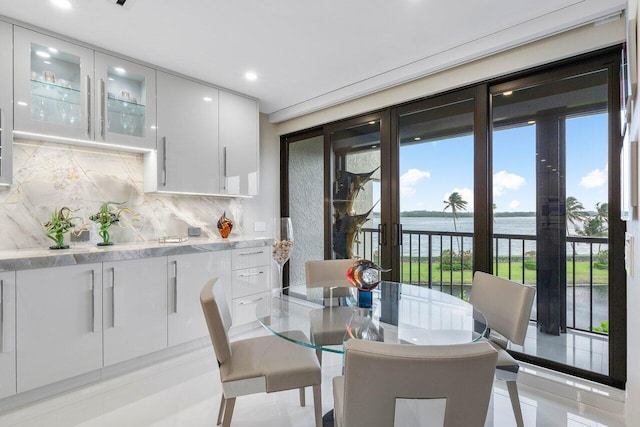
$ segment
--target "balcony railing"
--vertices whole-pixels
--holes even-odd
[[[400,281],[434,288],[466,299],[470,295],[473,270],[473,233],[457,232],[403,230],[402,235],[403,249],[402,270],[400,274]],[[608,333],[608,238],[567,236],[567,263],[567,328],[603,334]],[[519,282],[535,286],[537,282],[536,271],[536,237],[529,235],[505,234],[493,234],[493,274]],[[361,228],[355,253],[364,258],[379,262],[378,229]],[[536,306],[534,301],[532,320],[537,319]]]

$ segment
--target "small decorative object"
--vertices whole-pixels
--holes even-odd
[[[347,271],[346,276],[349,282],[358,289],[358,306],[364,308],[370,308],[372,305],[372,298],[371,291],[377,287],[380,281],[379,272],[387,272],[391,269],[383,269],[371,261],[363,259],[355,262],[351,266]]]
[[[51,71],[44,71],[43,75],[45,82],[51,83],[55,83],[56,81],[55,73]]]
[[[121,99],[129,101],[130,99],[130,94],[129,92],[125,90],[121,90]]]
[[[232,230],[233,226],[233,222],[228,218],[226,216],[226,210],[218,220],[217,225],[218,230],[222,238],[227,238],[230,234]]]
[[[50,246],[50,249],[66,249],[70,246],[64,244],[64,235],[72,230],[76,226],[73,222],[73,218],[70,216],[72,211],[68,207],[64,207],[59,210],[56,208],[53,212],[50,221],[43,224],[46,229],[46,236],[55,242],[55,246]]]
[[[123,203],[105,202],[97,213],[89,217],[89,219],[99,224],[100,228],[98,235],[104,240],[96,245],[101,246],[109,246],[114,244],[110,240],[109,227],[115,223],[117,223],[121,228],[125,228],[131,223],[123,224],[121,221],[121,215],[124,213],[135,215],[129,208],[122,208],[118,209],[113,205],[119,205]]]
[[[292,222],[290,218],[276,218],[274,221],[274,241],[272,251],[272,260],[276,263],[278,270],[278,283],[281,293],[283,288],[283,270],[284,266],[290,257],[294,242]],[[284,314],[287,310],[283,302],[284,299],[281,295],[280,300],[280,313]],[[276,312],[275,317],[279,317]]]

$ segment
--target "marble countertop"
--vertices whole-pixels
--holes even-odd
[[[89,245],[80,245],[62,250],[51,250],[47,248],[37,249],[25,249],[9,251],[0,251],[0,272],[38,268],[72,265],[95,262],[100,262],[155,257],[194,253],[206,251],[213,251],[254,247],[271,246],[272,238],[252,238],[218,239],[191,238],[190,240],[180,243],[162,243],[156,242],[117,244],[111,246],[101,247]]]

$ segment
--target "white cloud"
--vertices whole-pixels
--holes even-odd
[[[428,171],[424,171],[417,169],[414,168],[410,169],[400,177],[400,189],[402,196],[409,197],[414,195],[416,191],[413,187],[420,181],[424,179],[428,179],[431,177],[431,173]]]
[[[520,201],[516,200],[512,200],[509,204],[509,208],[511,209],[515,209],[520,206]]]
[[[470,211],[470,212],[474,210],[474,206],[473,191],[472,189],[464,188],[461,189],[456,187],[450,192],[446,193],[443,197],[443,201],[448,199],[453,192],[457,192],[461,195],[463,200],[467,202],[466,208],[467,207],[466,211]],[[444,203],[443,206],[444,208]]]
[[[607,183],[608,177],[608,165],[603,169],[605,170],[597,169],[591,171],[585,176],[581,180],[579,185],[586,188],[594,188],[603,186]]]
[[[493,175],[493,192],[494,196],[499,197],[503,195],[506,190],[517,190],[522,186],[526,184],[525,178],[516,174],[510,173],[504,170],[498,172]]]

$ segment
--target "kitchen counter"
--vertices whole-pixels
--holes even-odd
[[[244,239],[240,238],[222,239],[218,238],[214,239],[191,238],[188,242],[176,243],[166,243],[154,242],[117,244],[102,247],[85,245],[73,246],[69,249],[53,250],[47,248],[6,251],[0,251],[0,272],[38,268],[73,265],[87,263],[155,257],[242,248],[270,246],[272,242],[272,238],[264,238]]]

